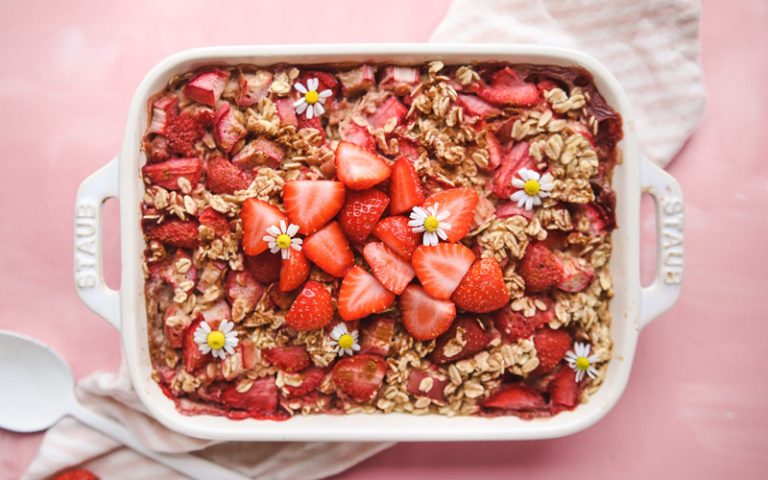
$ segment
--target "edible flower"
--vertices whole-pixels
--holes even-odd
[[[542,176],[537,172],[530,169],[522,168],[516,174],[520,177],[512,179],[512,185],[519,189],[509,197],[512,201],[517,202],[517,207],[523,207],[524,205],[526,210],[532,210],[533,206],[540,206],[542,198],[548,197],[550,192],[554,187],[552,174],[546,173]]]
[[[234,330],[234,323],[226,320],[222,320],[217,329],[212,329],[207,321],[202,321],[195,331],[193,337],[201,353],[206,354],[211,353],[214,358],[224,359],[227,354],[232,354],[238,343],[237,331]]]
[[[266,229],[268,234],[262,238],[268,244],[271,253],[277,253],[279,250],[283,259],[288,259],[290,255],[290,250],[293,249],[301,252],[303,240],[299,238],[293,238],[299,232],[299,227],[294,224],[286,225],[285,221],[281,220],[279,225],[273,225]]]
[[[426,208],[415,206],[410,214],[410,220],[408,224],[412,227],[412,231],[416,233],[424,232],[422,243],[426,246],[436,246],[440,240],[447,241],[446,231],[450,230],[451,224],[445,221],[450,216],[450,212],[444,210],[439,212],[439,204],[435,203],[434,205]]]
[[[305,114],[307,119],[311,119],[314,117],[318,117],[323,114],[325,110],[323,105],[328,97],[332,96],[332,92],[329,88],[318,93],[319,81],[317,78],[311,78],[307,80],[306,88],[302,83],[298,82],[294,83],[294,88],[303,95],[293,104],[298,115]]]
[[[345,354],[350,356],[361,349],[358,343],[358,330],[349,331],[345,323],[340,323],[334,327],[330,334],[331,338],[339,345],[339,355],[342,356]]]
[[[573,351],[567,351],[565,358],[570,368],[574,369],[576,376],[576,381],[581,382],[585,375],[588,375],[591,379],[595,379],[597,375],[597,371],[593,365],[599,361],[599,356],[595,354],[590,355],[591,347],[589,344],[585,343],[575,342]]]

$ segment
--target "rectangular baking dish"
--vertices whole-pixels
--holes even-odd
[[[634,117],[624,91],[614,77],[598,61],[582,53],[564,49],[526,45],[435,45],[429,44],[359,45],[256,46],[212,47],[185,51],[166,58],[150,71],[139,86],[131,102],[122,149],[113,160],[82,182],[77,196],[75,226],[75,280],[80,299],[119,330],[133,385],[150,414],[170,429],[196,437],[221,440],[280,441],[390,441],[515,440],[551,438],[575,433],[596,423],[615,405],[627,384],[640,329],[673,305],[679,295],[683,265],[683,202],[680,187],[671,176],[642,157],[637,142]],[[611,304],[613,353],[603,385],[584,405],[552,417],[525,421],[511,415],[491,418],[475,417],[416,416],[403,414],[371,415],[362,414],[297,416],[283,422],[231,419],[209,415],[182,416],[151,378],[141,261],[144,246],[139,208],[144,189],[139,173],[145,159],[139,145],[147,123],[147,99],[165,86],[169,77],[209,64],[242,64],[269,65],[277,63],[311,64],[379,62],[414,64],[438,59],[449,65],[493,61],[584,67],[593,74],[596,86],[608,102],[624,117],[624,137],[620,145],[624,162],[615,169],[613,184],[617,194],[617,218],[619,227],[613,234],[614,249],[610,265],[616,294]],[[103,281],[101,259],[101,205],[107,198],[119,198],[121,239],[121,291],[110,290]],[[640,283],[640,194],[649,192],[656,201],[658,275],[651,286],[643,288]]]

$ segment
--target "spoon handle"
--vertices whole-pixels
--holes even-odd
[[[153,451],[142,444],[121,424],[87,409],[78,403],[75,403],[70,414],[85,424],[94,429],[131,448],[141,454],[194,479],[203,480],[248,480],[245,476],[204,459],[185,453],[161,453]]]

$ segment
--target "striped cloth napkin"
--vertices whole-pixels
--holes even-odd
[[[448,13],[431,38],[435,42],[533,43],[569,47],[590,53],[607,66],[624,86],[635,109],[638,132],[644,152],[650,159],[663,166],[673,158],[696,127],[703,111],[705,95],[699,58],[699,3],[691,0],[513,0],[455,0]],[[139,438],[155,450],[167,452],[193,452],[254,478],[265,479],[320,479],[340,472],[392,445],[388,443],[216,443],[187,437],[170,432],[148,417],[132,389],[126,371],[118,373],[97,373],[83,380],[79,387],[80,397],[87,406],[122,422]],[[180,475],[133,452],[71,419],[64,419],[48,431],[36,458],[25,475],[26,479],[40,479],[62,469],[82,464],[104,478],[123,480],[154,478],[177,479]]]

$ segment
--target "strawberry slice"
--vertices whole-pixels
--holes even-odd
[[[402,292],[415,276],[415,273],[409,262],[405,260],[384,244],[379,242],[370,242],[364,248],[363,255],[366,261],[369,265],[374,275],[385,288],[398,295]]]
[[[268,249],[268,243],[262,239],[267,233],[267,228],[273,225],[279,225],[280,221],[287,220],[286,216],[278,209],[274,206],[266,202],[253,198],[247,198],[242,206],[241,215],[243,230],[243,234],[242,243],[244,252],[248,255],[254,256],[260,254]]]
[[[510,301],[509,293],[504,281],[503,274],[498,262],[492,258],[484,258],[474,262],[454,292],[451,298],[458,308],[475,313],[485,313],[500,309]]]
[[[494,314],[494,324],[507,342],[514,343],[521,339],[528,338],[535,332],[554,319],[553,301],[544,296],[544,301],[549,305],[546,311],[537,311],[532,317],[526,317],[521,313],[511,310],[511,308],[505,308],[499,311]]]
[[[541,292],[561,282],[564,274],[561,262],[551,250],[541,243],[532,243],[527,246],[524,257],[521,260],[517,267],[518,273],[525,281],[526,290],[530,292]]]
[[[196,102],[213,107],[215,107],[218,100],[223,92],[227,82],[230,76],[230,72],[220,69],[212,69],[198,74],[191,78],[189,82],[183,87],[183,92],[186,97]]]
[[[408,108],[399,101],[397,97],[391,96],[385,100],[381,106],[371,115],[367,118],[369,123],[373,128],[384,128],[389,121],[394,118],[397,126],[403,123],[408,112]]]
[[[423,188],[412,162],[404,157],[400,157],[393,163],[390,184],[390,213],[395,215],[410,211],[414,206],[421,205],[425,199]]]
[[[278,397],[278,390],[274,377],[266,377],[253,381],[251,386],[246,392],[239,392],[235,383],[222,390],[221,399],[224,404],[231,408],[243,410],[247,411],[249,414],[257,416],[268,416],[273,414],[277,411]]]
[[[278,115],[282,124],[298,128],[298,120],[293,103],[294,101],[289,98],[281,98],[274,101],[277,109]]]
[[[268,250],[256,256],[245,256],[245,265],[248,270],[256,281],[266,284],[273,282],[279,279],[281,270],[281,255],[273,254]],[[294,250],[291,254],[293,257]]]
[[[145,234],[149,239],[156,240],[164,244],[184,248],[196,248],[198,244],[198,227],[196,222],[190,220],[184,221],[177,218],[171,218],[158,225],[145,225]]]
[[[391,169],[387,160],[352,143],[341,141],[337,147],[335,157],[335,164],[338,177],[348,188],[355,190],[366,190],[389,178]]]
[[[517,72],[509,67],[505,67],[497,71],[492,74],[491,85],[482,87],[479,92],[479,96],[490,103],[498,105],[529,106],[536,104],[541,98],[536,84],[524,82],[519,76]]]
[[[481,351],[491,342],[492,336],[478,318],[473,316],[460,316],[453,323],[448,331],[440,336],[436,341],[435,348],[430,355],[431,362],[439,365],[468,358]],[[455,347],[460,347],[457,351]]]
[[[279,277],[279,291],[288,292],[296,289],[308,278],[311,266],[303,252],[293,250],[288,259],[282,260]]]
[[[550,397],[552,404],[563,407],[567,409],[575,407],[578,404],[580,395],[579,389],[575,379],[575,373],[569,368],[563,367],[558,372],[550,384],[549,389]]]
[[[349,191],[346,196],[345,202],[339,213],[338,220],[342,230],[350,241],[357,243],[362,243],[369,235],[383,214],[389,204],[389,197],[384,193],[375,189],[360,191]]]
[[[389,66],[384,69],[379,86],[384,89],[392,91],[399,95],[405,95],[410,94],[412,87],[416,86],[420,80],[420,73],[418,67],[396,66]]]
[[[218,236],[223,236],[231,232],[231,228],[227,217],[213,209],[212,207],[208,206],[199,214],[198,219],[200,224],[210,228]]]
[[[582,259],[558,252],[556,255],[560,261],[563,271],[563,278],[556,286],[561,290],[573,293],[582,291],[588,287],[593,281],[595,274],[594,269],[589,263]]]
[[[301,346],[283,346],[281,347],[275,347],[262,350],[265,359],[279,369],[286,372],[291,373],[297,372],[303,370],[311,365],[311,359],[305,347]]]
[[[239,86],[239,90],[236,102],[238,106],[245,107],[253,105],[257,103],[263,98],[267,97],[273,78],[272,73],[267,70],[259,70],[254,73],[241,73],[238,80]]]
[[[152,103],[152,114],[147,133],[152,133],[164,135],[171,120],[175,116],[177,111],[178,99],[175,95],[171,94],[161,96]]]
[[[219,148],[225,152],[230,152],[241,139],[244,138],[247,132],[245,127],[235,114],[229,103],[223,102],[216,109],[214,120],[214,137]]]
[[[533,410],[545,407],[546,403],[544,399],[540,393],[531,387],[523,384],[510,384],[503,385],[495,392],[481,402],[481,405],[486,408],[520,411],[523,410]]]
[[[404,216],[392,216],[380,220],[373,231],[373,235],[405,259],[410,260],[414,252],[421,242],[419,235],[413,232],[412,228],[408,225],[409,219]]]
[[[368,402],[375,397],[382,384],[387,368],[386,362],[377,356],[364,354],[340,359],[335,365],[332,371],[332,376],[335,386],[358,402]]]
[[[407,381],[406,388],[407,392],[418,397],[428,397],[440,403],[445,401],[444,389],[450,381],[444,376],[430,369],[424,370],[413,369],[410,374]],[[426,381],[427,378],[432,379]]]
[[[264,286],[255,280],[251,273],[246,270],[242,271],[236,271],[232,270],[227,275],[225,283],[225,288],[226,296],[232,306],[234,320],[237,322],[241,321],[244,317],[252,312],[265,290]]]
[[[375,316],[363,321],[361,330],[360,353],[364,354],[368,353],[386,357],[389,353],[394,333],[395,325],[395,319],[387,316]]]
[[[429,296],[425,289],[418,285],[412,284],[405,289],[400,297],[399,302],[402,313],[402,321],[406,329],[415,339],[424,341],[436,338],[449,329],[456,315],[455,305],[451,302],[446,300],[439,300]]]
[[[446,232],[448,242],[456,242],[460,240],[470,231],[473,221],[475,213],[475,209],[479,201],[478,193],[474,189],[464,187],[460,188],[453,188],[441,191],[431,195],[426,199],[423,205],[426,208],[437,205],[439,213],[448,211],[450,215],[444,221],[452,226]]]
[[[340,317],[346,321],[357,320],[372,314],[381,312],[390,306],[395,301],[395,295],[384,287],[376,278],[359,266],[354,266],[349,269],[344,277],[339,291],[337,308]]]
[[[304,241],[302,250],[308,259],[320,268],[331,275],[340,278],[344,276],[348,269],[354,265],[354,256],[349,244],[340,227],[337,222],[331,222],[320,230],[306,238]]]
[[[345,189],[342,182],[318,180],[298,180],[286,182],[283,189],[283,202],[286,213],[292,222],[300,227],[300,232],[307,235],[312,234],[325,225],[337,214],[344,204],[345,194]]]
[[[182,348],[184,343],[184,336],[188,326],[192,323],[192,318],[182,310],[178,303],[172,303],[167,309],[163,317],[163,327],[164,335],[168,343],[171,348]]]
[[[368,151],[372,152],[376,152],[376,141],[367,128],[356,124],[352,120],[341,125],[339,131],[342,140],[352,143],[359,146]]]
[[[294,398],[303,396],[317,389],[322,383],[328,371],[326,368],[311,367],[301,372],[301,384],[298,386],[285,385],[282,389],[284,391],[287,398]]]
[[[351,96],[369,90],[375,82],[375,67],[368,65],[364,65],[349,71],[337,73],[337,76],[341,83],[342,91],[345,96]]]
[[[258,138],[243,146],[232,158],[232,164],[245,172],[252,172],[254,168],[264,165],[273,168],[278,168],[285,156],[285,151],[280,145],[272,141],[262,138]]]
[[[207,186],[210,191],[217,194],[231,194],[236,191],[246,189],[252,180],[241,170],[234,165],[227,159],[219,157],[209,160],[206,170],[207,182]]]
[[[449,299],[471,267],[476,258],[474,253],[468,248],[461,244],[441,243],[433,247],[419,246],[413,254],[412,263],[415,273],[425,290],[434,298],[444,300]]]
[[[184,368],[187,373],[193,373],[201,368],[209,362],[212,357],[209,355],[205,355],[199,350],[199,346],[194,339],[194,332],[199,327],[203,320],[200,316],[198,319],[189,324],[184,333],[183,344],[183,360]]]
[[[286,324],[298,331],[306,331],[321,328],[328,324],[333,317],[333,308],[331,302],[331,296],[328,290],[321,284],[310,279],[305,285],[301,292],[294,301],[285,317]]]
[[[536,170],[534,162],[529,153],[529,144],[526,142],[519,142],[514,145],[509,152],[502,156],[501,165],[494,175],[491,187],[493,194],[500,199],[508,199],[515,189],[511,183],[518,171],[524,168]]]
[[[185,178],[193,188],[197,185],[201,177],[203,169],[203,165],[201,160],[197,158],[177,158],[168,160],[164,162],[145,165],[142,169],[142,173],[145,179],[151,184],[157,185],[168,190],[180,191],[179,182],[180,178]]]
[[[538,358],[540,363],[536,370],[536,373],[545,373],[550,371],[558,365],[572,345],[572,336],[565,330],[561,329],[555,330],[548,327],[536,333],[533,338]]]
[[[492,105],[474,95],[462,94],[458,94],[458,103],[462,108],[466,116],[470,116],[479,117],[484,119],[500,115],[501,111]]]

